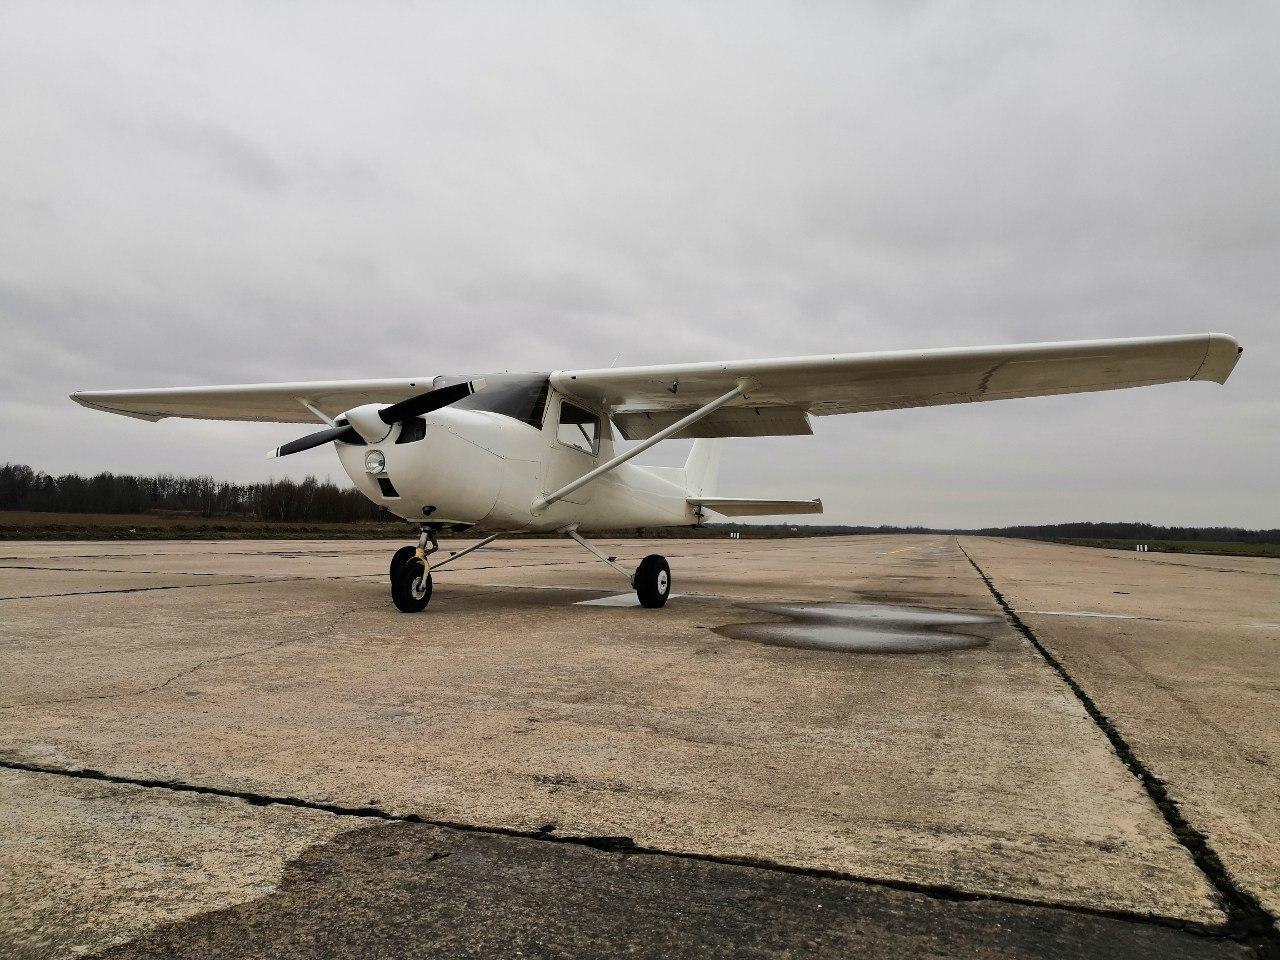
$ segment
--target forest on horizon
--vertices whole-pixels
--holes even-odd
[[[368,522],[388,519],[386,512],[354,488],[311,477],[298,481],[286,478],[246,484],[218,481],[211,477],[183,477],[169,474],[133,475],[104,472],[89,476],[74,474],[52,475],[23,464],[6,463],[0,467],[0,510],[97,514],[185,514],[207,518],[249,519],[270,522]],[[811,535],[919,533],[967,534],[1042,539],[1135,539],[1253,543],[1280,543],[1280,530],[1255,530],[1233,527],[1166,526],[1127,521],[1084,521],[1062,523],[975,528],[940,528],[905,525],[764,524],[712,523],[718,529],[743,529],[755,534],[796,532]]]

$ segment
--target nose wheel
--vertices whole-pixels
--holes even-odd
[[[429,604],[432,591],[431,569],[442,567],[487,545],[499,537],[500,533],[494,533],[459,551],[452,551],[449,556],[431,565],[429,557],[440,550],[434,529],[424,525],[417,546],[404,546],[397,550],[391,558],[389,571],[393,601],[398,609],[407,613],[420,612]]]
[[[406,562],[415,556],[417,547],[410,545],[402,547],[395,551],[390,562],[389,573],[389,577],[393,580],[398,569]]]
[[[403,546],[394,553],[390,562],[390,579],[392,600],[399,611],[406,613],[421,612],[430,602],[433,587],[428,556],[439,549],[434,530],[424,525],[417,546]]]
[[[393,573],[391,579],[391,591],[394,604],[400,612],[411,613],[421,612],[429,604],[432,593],[432,579],[423,560],[413,556],[401,564]]]

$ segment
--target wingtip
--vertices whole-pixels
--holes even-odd
[[[76,391],[68,395],[69,399],[87,409],[124,416],[149,422],[156,422],[167,416],[163,414],[152,414],[127,410],[111,406],[103,402],[102,398],[104,394],[88,391]]]
[[[1208,381],[1224,384],[1231,375],[1243,352],[1243,348],[1233,336],[1227,334],[1210,332],[1207,336],[1206,351],[1202,364],[1192,379]]]

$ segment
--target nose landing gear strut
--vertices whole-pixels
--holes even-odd
[[[417,546],[403,546],[393,554],[390,564],[390,577],[393,602],[400,611],[408,613],[421,612],[431,600],[432,586],[430,555],[439,551],[435,528],[423,525]],[[433,566],[437,569],[490,543],[501,535],[496,533],[483,538],[465,549],[454,552]]]

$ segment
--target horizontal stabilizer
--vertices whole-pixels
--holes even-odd
[[[821,499],[805,500],[791,500],[717,497],[690,497],[686,499],[690,505],[701,507],[726,516],[759,516],[809,514],[821,514],[823,510]]]

